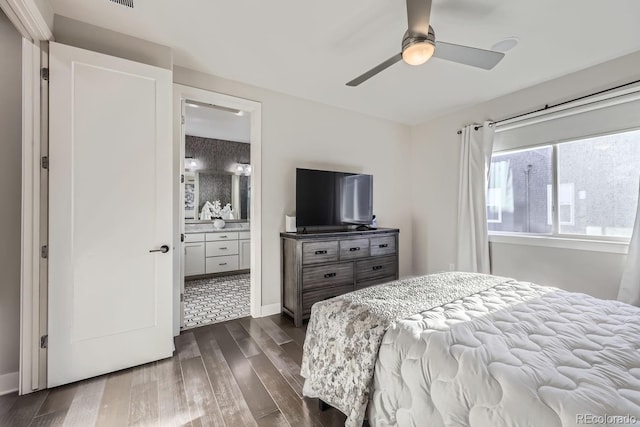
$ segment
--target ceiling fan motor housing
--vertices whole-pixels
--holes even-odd
[[[409,31],[406,31],[403,37],[402,44],[402,52],[404,52],[406,48],[417,43],[422,43],[426,42],[433,45],[435,48],[435,33],[432,27],[429,25],[428,35],[414,33],[410,34]]]

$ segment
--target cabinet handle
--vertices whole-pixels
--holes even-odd
[[[225,247],[221,247],[220,250],[226,250],[229,248]]]
[[[377,265],[379,266],[373,266],[372,270],[375,271],[382,269],[384,267],[381,265]]]
[[[360,249],[360,247],[353,247],[349,249],[352,252],[361,250]]]
[[[318,255],[327,254],[327,250],[317,250],[319,251],[315,251],[315,255]]]
[[[224,236],[218,236],[221,238],[225,238],[229,237],[226,235],[222,235]]]
[[[227,265],[226,261],[225,263],[219,263],[220,267],[221,266]]]
[[[337,276],[336,275],[335,271],[334,273],[328,273],[324,275],[325,278],[329,278]]]
[[[381,244],[380,243],[379,248],[387,248],[388,246],[388,244]]]

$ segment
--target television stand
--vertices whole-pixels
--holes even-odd
[[[371,227],[367,225],[362,224],[364,225],[359,225],[356,229],[356,231],[363,231],[374,230],[376,229]]]

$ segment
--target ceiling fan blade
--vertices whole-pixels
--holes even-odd
[[[406,0],[407,6],[408,28],[409,34],[420,34],[426,36],[429,31],[430,15],[432,0]]]
[[[435,52],[433,56],[438,58],[463,64],[488,70],[492,69],[501,61],[505,53],[454,44],[436,41],[436,45]]]
[[[345,84],[348,86],[354,87],[359,85],[374,76],[386,69],[392,65],[398,62],[402,59],[402,55],[403,54],[399,53],[390,58],[378,65],[356,78]]]

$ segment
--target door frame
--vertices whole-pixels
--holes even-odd
[[[174,83],[174,178],[177,186],[174,190],[174,217],[178,220],[174,224],[174,248],[181,248],[174,251],[174,336],[180,333],[181,314],[182,270],[182,243],[180,238],[184,230],[183,187],[181,181],[181,175],[184,168],[184,157],[185,147],[183,117],[184,101],[190,100],[244,111],[250,115],[250,158],[252,171],[251,176],[250,231],[251,237],[250,312],[252,317],[262,317],[262,274],[261,239],[262,229],[261,206],[261,179],[262,175],[261,158],[261,126],[262,104],[258,102],[189,86]]]
[[[21,250],[19,371],[15,376],[16,383],[8,386],[17,388],[19,395],[31,393],[40,389],[46,388],[46,348],[41,348],[40,337],[46,333],[46,302],[46,276],[41,276],[46,270],[46,259],[41,258],[41,245],[46,244],[46,226],[42,222],[46,215],[47,180],[46,173],[41,174],[41,156],[47,155],[46,142],[46,124],[48,109],[47,103],[46,82],[41,79],[40,69],[47,66],[46,59],[47,41],[54,39],[52,31],[53,10],[48,3],[42,3],[40,9],[34,0],[0,0],[0,7],[23,38],[22,47],[22,169],[21,185],[22,189],[21,214]]]

